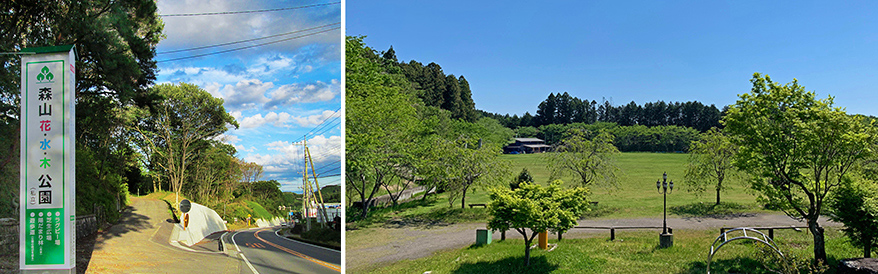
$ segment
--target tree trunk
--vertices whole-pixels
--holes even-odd
[[[720,203],[720,189],[719,185],[716,189],[716,205],[718,206]]]
[[[825,245],[824,230],[817,222],[817,216],[808,219],[808,225],[809,229],[813,236],[814,242],[814,255],[816,265],[825,265],[827,262],[827,256],[825,250]]]
[[[431,188],[428,184],[428,186],[426,186],[426,191],[425,189],[424,194],[421,199],[422,201],[426,200],[427,196],[429,193],[432,187]]]
[[[870,236],[866,236],[863,242],[864,242],[864,258],[871,258],[871,252],[872,242],[872,237]]]
[[[464,187],[463,190],[461,200],[461,208],[464,209],[465,207],[465,200],[466,194],[468,187]]]
[[[365,200],[362,205],[363,208],[361,216],[361,219],[365,219],[367,216],[369,207],[367,202]]]
[[[530,264],[530,246],[531,242],[532,241],[525,239],[525,266],[529,266]]]

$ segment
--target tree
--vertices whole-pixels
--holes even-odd
[[[826,262],[824,233],[818,222],[828,194],[841,184],[853,165],[858,161],[868,156],[870,152],[867,148],[874,140],[872,129],[861,122],[861,118],[847,115],[842,108],[834,107],[832,97],[816,100],[814,92],[806,92],[795,79],[790,83],[783,85],[772,82],[769,77],[756,73],[751,80],[753,86],[750,93],[740,95],[740,99],[729,110],[723,122],[733,141],[740,149],[735,160],[736,167],[752,174],[751,186],[759,195],[757,200],[783,210],[791,218],[806,220],[814,241],[814,255],[818,264]]]
[[[867,258],[871,258],[872,249],[878,246],[878,186],[870,182],[861,182],[848,180],[835,191],[828,202],[831,220],[845,224],[843,230],[846,236],[850,238],[853,245],[857,247],[863,248],[863,257]]]
[[[382,54],[382,58],[389,60],[395,63],[398,62],[395,52],[392,45],[391,45],[389,49]]]
[[[521,184],[526,183],[533,183],[534,181],[533,177],[531,175],[527,169],[528,168],[523,168],[522,170],[512,183],[510,183],[510,189],[513,190],[520,188]]]
[[[472,98],[472,92],[469,84],[462,74],[458,79],[460,88],[460,100],[462,103],[462,111],[463,115],[461,118],[466,121],[471,122],[476,122],[478,115],[478,113],[475,108],[475,104]]]
[[[465,208],[465,202],[467,191],[474,187],[492,184],[498,182],[507,171],[507,164],[498,159],[502,151],[497,147],[486,147],[480,148],[463,146],[459,143],[452,150],[452,156],[450,164],[453,166],[449,186],[447,190],[450,191],[449,200],[450,203],[460,197],[461,208]]]
[[[262,177],[263,173],[263,167],[255,162],[244,162],[242,161],[239,166],[242,178],[241,182],[245,185],[248,193],[252,193],[252,183],[258,181]]]
[[[132,110],[142,115],[142,119],[131,126],[145,146],[141,150],[159,154],[161,161],[156,163],[166,175],[174,191],[178,196],[183,184],[188,169],[199,148],[196,144],[215,137],[226,131],[231,125],[237,129],[238,125],[234,118],[225,111],[222,99],[213,97],[210,93],[192,84],[182,83],[178,85],[168,84],[162,84],[153,87],[154,94],[163,98],[155,107],[148,109]]]
[[[522,235],[525,241],[525,265],[530,266],[530,246],[532,241],[538,233],[551,229],[563,233],[575,226],[579,216],[587,210],[587,201],[586,197],[589,193],[588,189],[583,187],[577,187],[570,189],[565,189],[561,187],[562,182],[556,180],[546,187],[531,183],[523,183],[516,191],[505,188],[494,188],[490,195],[492,201],[488,209],[492,217],[487,224],[488,229],[504,231],[514,229]],[[530,229],[531,235],[527,234]]]
[[[533,125],[536,126],[540,126],[544,125],[555,124],[555,119],[557,115],[557,106],[558,102],[554,93],[550,93],[547,99],[542,102],[538,105],[538,109],[534,118]]]
[[[586,137],[587,132],[584,130],[572,130],[568,132],[571,135],[559,145],[554,153],[546,153],[545,156],[548,166],[552,173],[551,178],[558,178],[560,175],[568,173],[577,176],[580,184],[587,186],[599,181],[608,184],[615,185],[619,169],[614,165],[615,157],[620,153],[613,144],[613,139],[612,135],[606,132],[602,132],[590,140]]]
[[[410,84],[400,75],[383,73],[379,63],[369,58],[374,51],[362,42],[363,37],[348,37],[346,41],[346,132],[346,163],[345,167],[346,177],[346,189],[355,191],[363,205],[360,217],[365,218],[369,211],[373,198],[383,186],[398,175],[398,166],[407,165],[418,142],[413,141],[423,135],[423,122],[419,119],[417,110],[412,102],[418,101]]]
[[[686,169],[684,177],[690,186],[694,186],[688,190],[700,193],[706,192],[707,187],[715,184],[716,196],[716,205],[720,205],[720,193],[723,189],[723,182],[734,170],[732,160],[737,151],[736,147],[732,144],[729,138],[718,129],[714,128],[700,135],[700,140],[692,142],[689,148],[689,162]]]
[[[232,145],[226,144],[216,140],[204,140],[195,146],[201,147],[192,159],[193,167],[188,174],[189,178],[184,185],[187,195],[191,198],[204,204],[217,204],[221,203],[221,199],[233,196],[232,189],[241,177],[241,170],[238,159],[234,157],[236,150]]]
[[[521,117],[519,126],[522,127],[533,127],[538,126],[536,121],[537,119],[528,112],[527,112]]]
[[[461,90],[457,78],[453,75],[447,75],[444,82],[445,84],[444,93],[442,94],[443,98],[442,108],[451,112],[452,118],[459,119],[465,119],[466,115],[462,100],[461,99]]]

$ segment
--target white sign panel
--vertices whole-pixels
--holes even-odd
[[[20,269],[25,270],[50,269],[66,270],[75,269],[75,104],[75,57],[72,45],[23,49],[22,52],[33,52],[37,54],[21,56],[21,148],[20,207]]]

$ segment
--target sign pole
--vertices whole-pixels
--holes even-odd
[[[21,49],[21,52],[35,53],[22,56],[21,67],[21,122],[19,240],[19,266],[22,273],[75,273],[76,222],[75,211],[75,52],[72,45]]]

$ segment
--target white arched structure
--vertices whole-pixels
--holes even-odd
[[[711,246],[707,264],[707,273],[710,274],[710,267],[712,258],[721,247],[730,242],[738,240],[751,240],[766,245],[782,257],[785,265],[787,262],[785,255],[779,250],[771,238],[759,231],[752,228],[742,227],[740,228],[735,228],[722,232],[720,236],[715,240]],[[740,232],[744,235],[730,238],[728,237],[731,232]],[[750,235],[747,235],[749,231]]]

